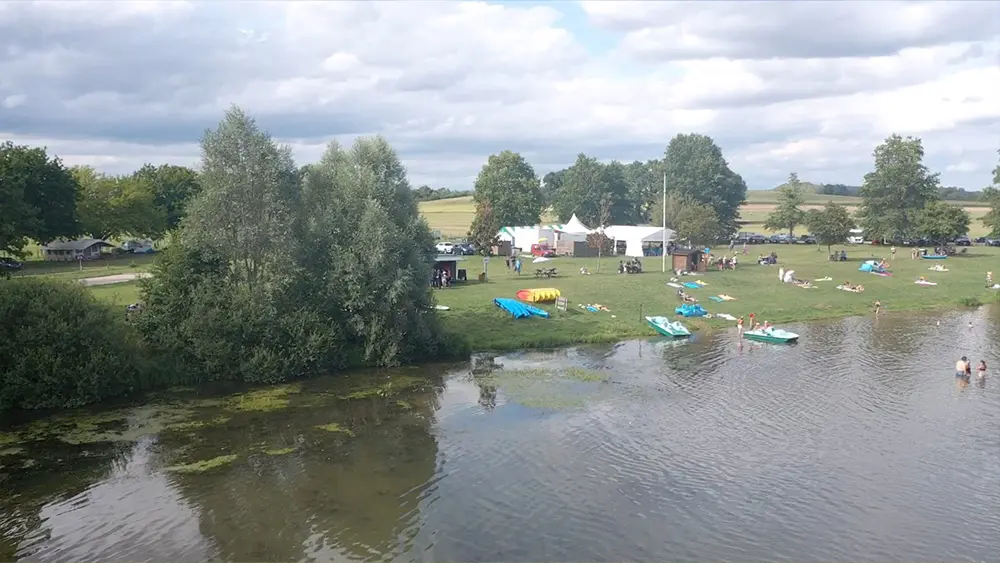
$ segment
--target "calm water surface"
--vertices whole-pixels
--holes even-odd
[[[963,353],[1000,371],[1000,324],[995,313],[984,311],[941,317],[890,316],[877,321],[857,319],[788,327],[804,335],[799,346],[737,345],[733,334],[716,334],[686,342],[648,341],[495,357],[496,368],[449,365],[324,380],[233,396],[167,392],[146,405],[58,417],[6,428],[0,439],[0,560],[65,561],[173,561],[234,560],[331,561],[914,560],[995,561],[1000,547],[1000,372],[962,388],[953,380],[953,362]]]

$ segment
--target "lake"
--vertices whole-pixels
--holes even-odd
[[[732,331],[699,336],[689,341],[652,340],[475,358],[472,362],[356,374],[269,388],[216,391],[178,389],[157,394],[144,404],[75,412],[7,426],[0,436],[0,560],[73,561],[528,561],[777,560],[987,561],[1000,554],[1000,316],[983,309],[935,316],[894,315],[877,320],[857,318],[783,327],[803,334],[799,345],[738,344]],[[953,376],[954,361],[963,354],[987,361],[995,374],[961,387]]]

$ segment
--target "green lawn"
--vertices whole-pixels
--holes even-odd
[[[90,291],[97,297],[117,307],[123,308],[129,304],[136,303],[139,299],[139,283],[134,281],[123,283],[94,286],[89,287]]]
[[[709,272],[697,277],[684,277],[682,281],[700,279],[710,284],[705,288],[690,291],[710,313],[722,312],[738,316],[756,312],[759,318],[779,323],[870,314],[873,302],[880,299],[887,313],[958,306],[968,298],[990,303],[998,292],[984,289],[987,270],[1000,274],[1000,248],[970,247],[968,256],[939,261],[910,260],[908,248],[901,248],[891,268],[895,276],[885,278],[857,271],[860,260],[888,255],[888,248],[868,246],[846,247],[850,262],[830,263],[824,250],[813,246],[764,245],[750,247],[750,254],[736,272]],[[474,281],[463,287],[435,290],[438,302],[452,309],[440,313],[450,331],[469,340],[474,349],[509,349],[552,346],[586,342],[608,341],[654,335],[641,319],[643,315],[671,315],[678,304],[676,290],[665,285],[670,275],[661,274],[659,258],[642,260],[647,273],[636,275],[614,274],[618,259],[604,259],[601,274],[596,274],[597,260],[560,258],[549,264],[558,268],[561,276],[550,280],[534,280],[530,260],[524,264],[525,273],[519,277],[506,272],[502,262],[495,258],[490,267],[491,281],[483,284]],[[514,319],[492,304],[492,297],[514,297],[518,289],[557,287],[570,302],[569,312],[557,312],[552,304],[542,306],[553,315],[552,319]],[[834,282],[817,282],[818,289],[804,289],[777,281],[778,266],[759,266],[751,262],[759,252],[777,251],[781,266],[795,270],[796,277],[807,280],[831,276]],[[727,320],[691,320],[687,323],[694,329],[732,326]],[[834,289],[845,280],[865,286],[866,292],[857,294]],[[483,269],[478,257],[463,262],[472,279]],[[599,303],[609,308],[611,312],[589,313],[579,308],[580,304]],[[734,296],[738,300],[719,304],[706,298],[722,293]],[[922,274],[940,285],[926,288],[912,283]],[[927,271],[937,261],[952,270],[943,274]],[[593,275],[580,275],[580,266],[588,267]]]
[[[49,278],[72,280],[118,274],[149,271],[155,259],[155,255],[144,254],[142,255],[125,255],[117,257],[83,262],[82,266],[77,262],[25,261],[23,270],[14,275],[21,276],[43,276]]]

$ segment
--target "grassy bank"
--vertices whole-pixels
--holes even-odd
[[[861,260],[888,256],[888,248],[868,246],[846,247],[848,262],[829,263],[825,247],[818,250],[816,246],[762,245],[752,247],[737,271],[713,271],[683,280],[701,279],[710,285],[699,290],[689,290],[710,313],[727,313],[737,316],[755,312],[760,319],[780,323],[870,314],[874,300],[880,300],[887,314],[961,306],[992,302],[1000,292],[984,289],[985,273],[990,270],[1000,277],[1000,248],[970,247],[967,256],[953,257],[943,261],[910,260],[908,248],[900,248],[895,261],[891,261],[893,277],[881,277],[857,271]],[[647,273],[629,276],[616,274],[617,258],[604,258],[601,273],[597,274],[597,259],[558,258],[549,264],[558,268],[561,276],[549,280],[532,278],[533,266],[527,260],[521,277],[507,272],[501,259],[495,257],[490,266],[490,281],[435,291],[438,302],[451,308],[440,314],[450,332],[467,341],[474,350],[500,350],[543,347],[654,336],[642,320],[641,315],[671,315],[678,302],[674,289],[665,285],[670,276],[662,274],[658,257],[642,260]],[[492,304],[493,297],[514,297],[517,289],[555,287],[571,302],[567,312],[558,312],[552,304],[543,305],[553,318],[515,320]],[[832,282],[816,282],[817,289],[803,289],[777,281],[778,266],[759,266],[752,262],[758,253],[777,251],[780,266],[793,270],[800,279],[834,278]],[[138,299],[138,282],[90,287],[98,297],[120,308]],[[687,321],[694,330],[731,327],[732,323],[721,319],[695,320]],[[480,257],[470,257],[461,264],[473,279],[483,270]],[[843,281],[865,285],[866,292],[857,294],[834,289]],[[604,304],[611,312],[590,313],[580,309],[579,304]],[[708,299],[709,295],[731,294],[736,300],[717,304]],[[921,274],[940,285],[926,288],[913,283]],[[941,273],[928,271],[937,262],[951,270]],[[589,269],[592,275],[580,275],[581,266]]]
[[[849,262],[829,263],[824,247],[821,252],[814,246],[765,245],[753,248],[737,271],[709,272],[686,280],[701,279],[710,285],[690,291],[710,313],[727,313],[738,316],[755,312],[760,319],[779,323],[870,314],[874,300],[880,300],[887,314],[991,302],[998,291],[984,289],[986,271],[1000,272],[1000,248],[971,247],[969,255],[941,261],[910,260],[909,249],[901,248],[892,264],[893,277],[881,277],[857,271],[862,260],[887,254],[889,249],[867,246],[847,248]],[[508,273],[497,258],[490,266],[491,281],[484,284],[473,282],[466,286],[436,291],[438,302],[452,309],[441,313],[450,331],[467,339],[474,350],[531,348],[654,336],[641,319],[641,315],[671,315],[678,302],[676,290],[665,285],[670,275],[661,274],[659,258],[644,259],[644,268],[656,271],[637,275],[616,275],[617,259],[604,259],[601,274],[596,274],[597,259],[559,259],[549,264],[558,268],[561,276],[550,280],[532,278],[533,266],[526,262],[521,277]],[[570,302],[568,312],[558,312],[553,305],[542,306],[553,315],[550,319],[527,319],[515,320],[492,304],[492,297],[514,297],[517,289],[557,287]],[[794,270],[799,279],[833,278],[833,282],[816,282],[817,289],[805,289],[778,282],[778,266],[759,266],[752,262],[757,252],[777,251],[781,267]],[[719,319],[688,321],[693,329],[732,327],[733,323]],[[859,295],[834,288],[844,281],[865,285],[866,291]],[[586,313],[579,304],[598,303],[610,308],[610,312]],[[472,279],[482,268],[478,257],[464,262]],[[708,300],[710,295],[727,294],[738,298],[734,301],[717,303]],[[940,285],[927,288],[913,283],[921,274]],[[951,270],[941,273],[927,271],[937,261]],[[593,274],[580,275],[579,267],[587,267]]]

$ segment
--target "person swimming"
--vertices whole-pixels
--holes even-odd
[[[966,356],[962,356],[956,363],[955,368],[955,378],[962,378],[966,377],[967,372],[970,372],[971,370],[969,362]]]

